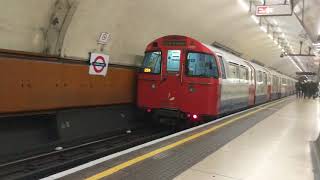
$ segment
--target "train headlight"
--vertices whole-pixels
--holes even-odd
[[[153,83],[151,86],[152,89],[155,89],[156,87],[155,83],[154,85]]]
[[[146,73],[150,73],[152,71],[151,68],[144,68],[144,72]]]

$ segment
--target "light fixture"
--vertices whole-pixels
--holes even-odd
[[[263,32],[267,33],[267,31],[266,27],[262,26],[260,26],[260,28]]]
[[[290,46],[290,50],[294,53],[294,49],[291,47]]]
[[[251,17],[256,24],[260,24],[258,23],[260,22],[257,16],[253,15],[251,15]]]
[[[273,18],[273,23],[276,25],[278,25],[278,22],[274,19]]]
[[[297,68],[299,70],[302,72],[303,71],[292,58],[291,56],[288,56],[289,59]]]
[[[269,34],[270,28],[269,29],[270,24],[271,26],[273,25],[269,23],[267,24],[268,28],[267,28],[261,24],[261,19],[260,19],[256,16],[252,14],[251,13],[251,18],[256,24],[260,24],[260,28],[263,32],[267,33],[269,38],[277,45],[278,45],[278,48],[287,55],[288,54],[283,47],[279,43],[279,38],[278,36],[278,40],[274,39],[274,35]],[[285,37],[285,35],[280,27],[278,25],[280,24],[274,19],[272,19],[274,25],[277,26],[274,30],[272,27],[273,33],[280,33],[280,37],[284,38],[284,40],[286,44],[290,49],[293,53],[295,53],[294,52],[293,48]],[[250,13],[250,7],[246,0],[238,0],[239,5],[246,11]],[[297,64],[290,56],[288,56],[291,62],[301,71],[303,71]],[[319,46],[320,49],[320,42],[312,44],[315,46]],[[260,1],[263,5],[265,2],[265,0],[260,0]],[[320,28],[319,30],[319,35],[320,33]],[[296,61],[299,62],[299,60]],[[301,62],[300,63],[301,65]],[[303,65],[302,66],[303,68]]]
[[[282,32],[282,30],[279,26],[277,29],[278,32]]]
[[[238,0],[238,2],[243,9],[248,12],[249,12],[250,8],[248,4],[243,0]]]

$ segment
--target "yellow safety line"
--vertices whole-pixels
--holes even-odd
[[[276,104],[278,104],[286,100],[282,100],[265,106],[256,110],[247,113],[240,116],[234,118],[209,129],[203,131],[176,142],[160,148],[145,154],[132,159],[126,162],[120,164],[88,178],[85,180],[98,180],[108,176],[128,167],[161,153],[174,148],[192,140],[196,139],[202,136],[212,132],[245,117],[249,116]]]

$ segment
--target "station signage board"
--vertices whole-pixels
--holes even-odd
[[[109,62],[109,56],[104,54],[98,53],[91,53],[90,55],[90,59],[89,74],[91,75],[95,75],[106,76]]]
[[[110,39],[110,33],[104,32],[103,31],[100,35],[98,41],[97,39],[98,44],[104,44],[104,45],[108,44],[108,43]]]
[[[261,6],[256,6],[256,16],[291,16],[292,14],[292,10],[291,5],[259,5]]]

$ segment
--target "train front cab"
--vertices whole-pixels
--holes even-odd
[[[217,116],[219,107],[219,82],[220,70],[217,58],[211,51],[196,40],[182,36],[167,36],[156,40],[148,45],[146,51],[144,60],[138,76],[137,104],[143,111],[152,115],[153,119],[168,120],[186,119],[194,121],[199,121],[204,117]]]

